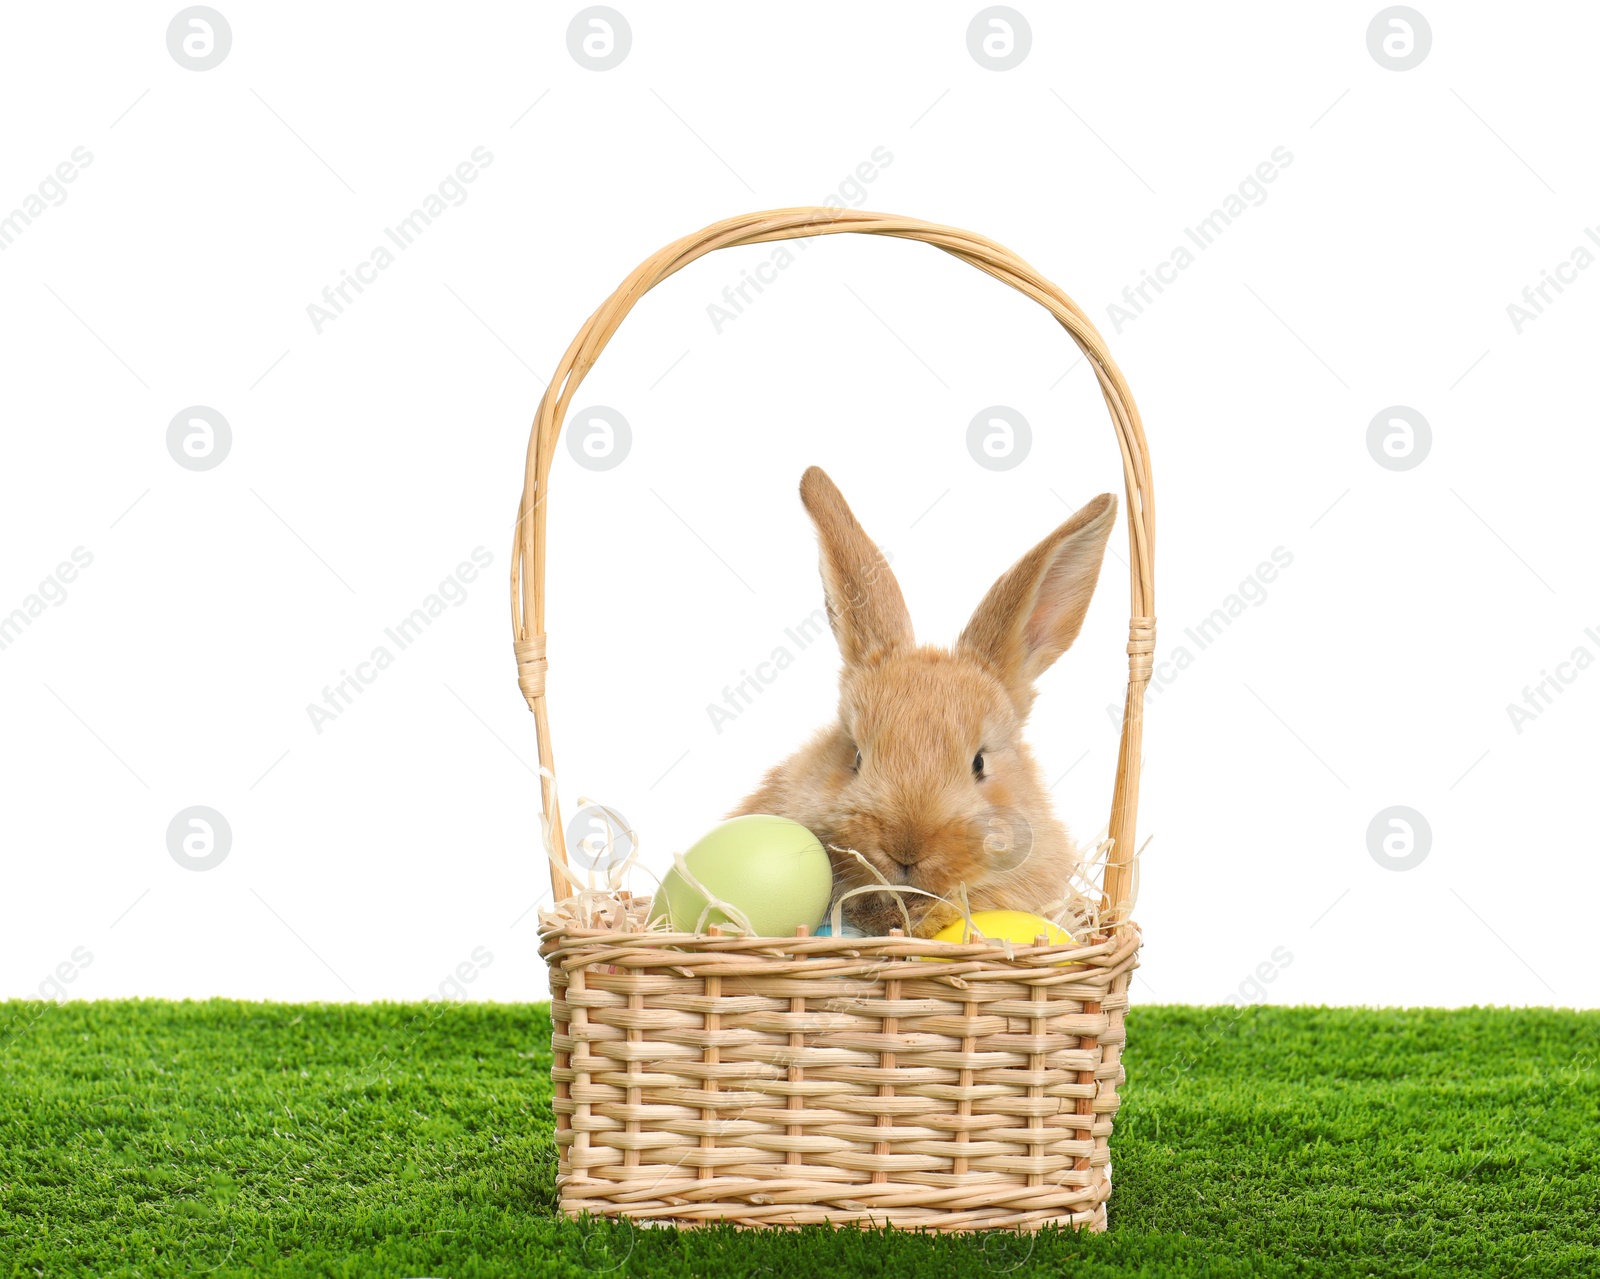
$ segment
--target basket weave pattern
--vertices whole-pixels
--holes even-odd
[[[1069,1224],[1103,1230],[1110,1185],[1109,1138],[1118,1104],[1127,989],[1140,938],[1131,928],[1097,945],[1016,949],[1011,960],[991,945],[856,939],[752,939],[553,930],[544,942],[552,980],[561,1207],[565,1212],[773,1226],[847,1222],[951,1230]]]
[[[712,226],[668,246],[642,263],[590,317],[561,359],[534,422],[512,554],[511,604],[519,683],[536,720],[544,827],[553,853],[552,886],[558,903],[570,896],[545,693],[548,662],[544,591],[549,476],[561,427],[576,390],[629,310],[653,286],[714,249],[852,231],[925,241],[1037,300],[1067,330],[1095,373],[1117,434],[1127,496],[1131,606],[1127,690],[1096,934],[1069,946],[1014,947],[983,941],[961,945],[914,938],[751,938],[645,932],[645,901],[618,894],[600,914],[557,910],[541,926],[541,951],[551,973],[559,1202],[563,1211],[691,1225],[723,1221],[752,1227],[850,1223],[960,1231],[1062,1224],[1104,1230],[1110,1183],[1109,1139],[1118,1105],[1128,984],[1141,944],[1131,911],[1144,695],[1154,650],[1154,502],[1146,444],[1133,397],[1092,323],[1074,302],[1014,253],[967,231],[864,211],[801,208],[751,214]]]

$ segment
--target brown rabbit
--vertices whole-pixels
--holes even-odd
[[[1034,681],[1074,642],[1083,622],[1118,508],[1111,493],[1094,498],[1002,575],[986,595],[952,649],[916,644],[900,587],[878,547],[868,538],[832,480],[814,466],[801,477],[800,498],[817,527],[827,614],[843,657],[838,720],[767,774],[762,784],[729,815],[768,812],[805,824],[826,845],[859,851],[891,884],[915,887],[948,898],[964,882],[971,908],[1038,911],[1065,894],[1078,857],[1053,809],[1042,774],[1021,733],[1035,696]],[[845,920],[872,936],[905,923],[892,893],[858,893],[844,903]],[[928,896],[906,894],[903,898],[917,935],[928,936],[960,915]],[[850,854],[832,850],[836,898],[851,888],[880,882]]]

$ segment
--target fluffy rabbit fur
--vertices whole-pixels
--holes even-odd
[[[1073,643],[1082,626],[1118,509],[1111,493],[1094,498],[1004,573],[987,593],[952,649],[916,644],[901,589],[876,545],[868,538],[832,480],[814,466],[801,477],[800,496],[818,531],[826,610],[843,658],[838,719],[769,773],[729,816],[763,812],[787,817],[809,827],[825,845],[857,850],[890,882],[948,897],[964,882],[971,908],[1037,911],[1064,895],[1077,855],[1053,809],[1043,776],[1022,735],[1039,676]],[[874,936],[905,923],[893,894],[875,891],[850,897],[843,906],[846,920]],[[959,915],[930,897],[905,894],[914,932],[927,937]],[[851,888],[880,882],[849,854],[832,850],[836,897]]]

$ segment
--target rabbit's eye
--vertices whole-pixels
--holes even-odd
[[[985,759],[983,753],[979,753],[974,757],[972,768],[974,775],[981,778],[983,776],[985,764]]]
[[[854,761],[852,767],[853,771],[859,772],[862,762],[862,756],[859,749],[855,752]]]

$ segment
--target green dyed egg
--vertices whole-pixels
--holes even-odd
[[[691,873],[711,894],[743,911],[760,937],[792,937],[797,927],[815,928],[822,920],[833,893],[830,858],[810,830],[791,820],[771,815],[743,815],[716,826],[686,851],[683,858]],[[685,881],[675,867],[664,876],[649,918],[667,917],[673,932],[693,932],[708,901]],[[702,928],[732,922],[721,910],[710,911]]]

